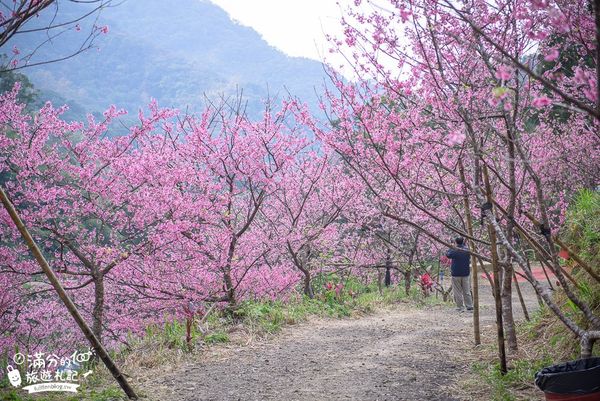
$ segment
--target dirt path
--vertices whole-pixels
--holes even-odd
[[[263,343],[244,347],[229,346],[193,365],[182,366],[179,370],[139,382],[139,387],[151,389],[150,399],[163,400],[291,400],[462,400],[452,389],[458,379],[469,371],[469,365],[472,361],[472,314],[466,312],[460,313],[448,306],[440,306],[416,308],[407,304],[400,304],[389,309],[381,310],[372,315],[356,319],[330,320],[315,320],[285,329],[283,333]],[[482,287],[482,324],[487,327],[494,324],[489,287]],[[537,304],[532,291],[526,291],[526,298],[531,308]],[[520,308],[515,294],[515,308]]]

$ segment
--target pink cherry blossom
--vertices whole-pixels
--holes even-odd
[[[505,81],[509,80],[512,76],[512,71],[505,65],[501,65],[497,67],[495,77],[501,81]]]
[[[542,95],[533,99],[532,104],[534,107],[538,108],[542,108],[551,104],[552,103],[551,99],[546,96]]]
[[[455,145],[460,144],[464,141],[466,136],[463,132],[459,131],[453,131],[448,135],[447,143],[451,146]]]
[[[544,57],[544,60],[548,62],[554,61],[558,59],[560,54],[558,50],[555,48],[553,48],[549,50]]]

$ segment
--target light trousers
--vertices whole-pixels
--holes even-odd
[[[454,297],[455,302],[458,308],[462,308],[466,306],[468,309],[473,308],[473,303],[471,293],[470,279],[470,275],[468,276],[460,277],[452,276],[452,289]]]

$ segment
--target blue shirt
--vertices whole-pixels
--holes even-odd
[[[447,257],[451,259],[451,275],[457,277],[464,277],[470,275],[470,255],[468,249],[463,245],[456,250],[454,249],[449,249],[446,254]]]

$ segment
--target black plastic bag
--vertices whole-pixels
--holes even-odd
[[[592,394],[600,391],[600,357],[593,357],[563,363],[544,368],[535,375],[535,384],[543,391],[548,393],[567,394]]]

